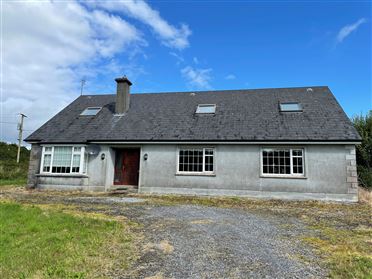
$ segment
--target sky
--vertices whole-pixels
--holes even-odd
[[[2,0],[1,5],[0,141],[16,142],[18,137],[17,124],[20,112],[26,114],[23,136],[27,136],[80,95],[81,79],[85,79],[84,94],[103,94],[114,93],[116,88],[115,77],[126,75],[133,83],[131,93],[263,88],[328,85],[349,117],[367,113],[372,107],[371,34],[372,18],[371,1],[178,1],[57,1],[24,1]]]

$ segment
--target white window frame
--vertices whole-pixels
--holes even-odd
[[[216,112],[216,104],[198,104],[197,108],[195,112],[197,114],[215,114]],[[204,107],[211,107],[215,110],[212,112],[201,112],[200,109]]]
[[[60,144],[62,145],[43,145],[42,148],[41,160],[40,169],[40,174],[45,174],[58,175],[58,176],[62,175],[66,176],[86,174],[86,170],[84,168],[85,158],[87,155],[85,151],[85,146],[83,145],[64,145]],[[72,151],[71,156],[70,168],[70,172],[68,173],[53,173],[52,171],[54,155],[54,148],[57,147],[71,147]],[[80,159],[79,172],[72,172],[73,158],[74,155],[80,155]],[[44,158],[46,154],[50,154],[51,156],[51,160],[49,172],[43,171],[44,167]],[[81,151],[76,151],[73,149],[79,146],[80,150]],[[51,152],[44,150],[47,148],[52,148]]]
[[[307,165],[305,160],[306,158],[306,148],[304,147],[289,147],[277,146],[275,147],[261,147],[260,152],[260,176],[263,177],[267,177],[276,178],[274,177],[283,178],[306,178],[306,165]],[[278,174],[264,173],[263,170],[263,151],[270,151],[273,150],[289,150],[290,152],[290,174]],[[293,157],[301,157],[299,156],[293,156],[293,150],[302,150],[303,173],[293,173]]]
[[[214,175],[216,170],[216,148],[214,147],[204,147],[196,146],[198,147],[192,146],[186,146],[182,147],[178,147],[177,150],[177,159],[176,174],[189,175]],[[182,150],[187,150],[190,149],[198,149],[203,150],[203,159],[202,166],[203,170],[202,172],[192,171],[181,171],[179,170],[180,152]],[[205,171],[205,156],[211,156],[205,154],[205,150],[207,150],[208,149],[212,149],[213,151],[213,171]]]
[[[284,103],[279,103],[280,112],[302,112],[303,110],[302,104],[298,102],[282,102]],[[298,107],[298,109],[284,109],[285,104],[286,105],[297,105]]]
[[[94,116],[98,114],[102,109],[102,107],[87,107],[81,112],[80,116]],[[93,109],[97,109],[97,112],[94,114],[85,114],[83,113],[89,110],[91,110]]]

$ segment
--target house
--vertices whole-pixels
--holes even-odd
[[[111,95],[85,95],[78,98],[28,137],[25,141],[32,145],[28,180],[28,186],[49,189],[106,191],[122,185],[131,185],[143,193],[161,193],[243,196],[291,199],[312,199],[350,201],[357,201],[357,180],[355,146],[362,140],[328,87],[324,86],[310,87],[163,93],[151,94],[130,94],[131,82],[125,77],[116,79],[118,93]]]

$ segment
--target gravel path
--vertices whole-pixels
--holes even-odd
[[[144,245],[143,254],[137,265],[132,277],[143,278],[154,276],[158,278],[311,278],[323,278],[327,275],[316,263],[316,258],[309,248],[302,245],[297,237],[305,230],[297,221],[289,225],[287,219],[285,224],[269,216],[261,216],[237,209],[230,209],[194,206],[153,207],[146,210],[134,219],[146,226],[145,233],[147,244]]]
[[[93,212],[100,212],[117,216],[124,216],[141,225],[138,233],[144,237],[140,242],[140,257],[128,274],[120,270],[112,270],[112,278],[146,278],[150,279],[173,278],[301,278],[327,278],[327,271],[318,265],[319,261],[310,247],[304,245],[300,240],[301,235],[312,233],[305,228],[300,220],[267,212],[188,205],[162,206],[154,204],[143,204],[141,199],[109,197],[73,197],[53,195],[30,195],[22,193],[13,193],[8,196],[21,202],[42,203],[56,203],[73,204],[81,210]]]

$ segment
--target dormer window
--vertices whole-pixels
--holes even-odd
[[[283,112],[302,112],[303,110],[301,104],[296,102],[293,102],[289,103],[280,103],[280,111]]]
[[[216,105],[214,104],[199,104],[196,110],[196,113],[199,114],[214,114],[216,110]]]
[[[80,115],[85,116],[93,116],[97,114],[101,109],[101,107],[89,107],[85,109]]]

